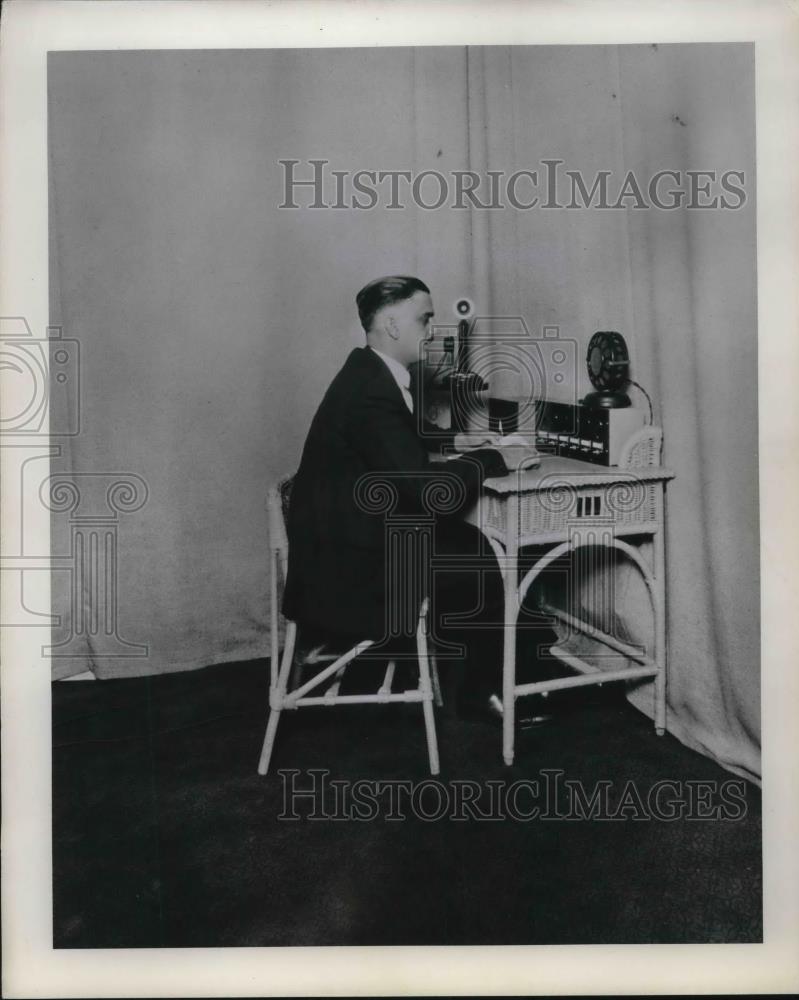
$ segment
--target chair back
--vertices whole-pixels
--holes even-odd
[[[288,509],[294,477],[289,476],[281,479],[267,491],[267,502],[269,541],[270,551],[279,563],[284,582],[287,571],[288,559],[288,546],[287,521]]]
[[[633,468],[654,467],[659,465],[662,451],[663,433],[661,428],[649,425],[642,428],[630,437],[622,449],[619,459],[619,468]]]
[[[272,686],[276,685],[280,650],[280,625],[281,621],[279,596],[285,583],[288,569],[288,553],[289,549],[286,522],[294,476],[289,476],[281,479],[267,491],[267,506],[270,560],[270,601],[271,665]]]

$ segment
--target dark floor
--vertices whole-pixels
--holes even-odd
[[[54,945],[67,948],[310,945],[751,942],[762,940],[760,793],[672,739],[655,737],[651,722],[624,702],[618,686],[550,697],[558,715],[552,724],[518,733],[516,765],[508,769],[501,763],[499,730],[453,717],[450,696],[438,716],[444,795],[453,796],[457,781],[478,781],[482,790],[477,817],[485,813],[492,780],[496,795],[521,778],[540,781],[539,805],[550,817],[526,821],[511,810],[502,821],[417,818],[411,800],[399,798],[404,820],[387,820],[388,800],[383,796],[375,819],[309,819],[310,802],[297,803],[298,820],[281,819],[285,784],[278,769],[299,769],[298,782],[309,783],[308,768],[328,768],[330,779],[424,780],[428,775],[421,709],[414,705],[309,709],[283,715],[270,777],[258,777],[256,767],[266,716],[268,662],[250,662],[152,678],[53,685]],[[542,794],[547,769],[563,772],[559,780],[579,781],[589,795],[601,781],[609,782],[607,818],[558,819],[569,805],[564,785],[548,806]],[[666,821],[647,805],[655,784],[672,780],[661,802],[677,799],[734,816]],[[416,810],[432,815],[438,801],[429,787]],[[522,787],[517,803],[520,813],[533,806],[531,791]],[[335,810],[334,790],[327,790],[326,809]],[[451,695],[453,679],[445,677],[445,695]],[[745,789],[738,801],[731,780]]]

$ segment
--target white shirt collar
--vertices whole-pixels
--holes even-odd
[[[407,368],[391,357],[373,347],[369,348],[380,357],[387,366],[400,388],[407,391],[410,386],[410,374]]]

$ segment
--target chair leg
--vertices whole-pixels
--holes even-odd
[[[281,711],[280,709],[272,709],[270,712],[258,767],[258,774],[263,776],[267,774]]]
[[[435,705],[439,708],[443,706],[443,699],[441,691],[440,682],[435,654],[429,656],[431,679]]]
[[[258,766],[258,773],[263,776],[267,774],[284,699],[286,692],[288,680],[294,664],[294,654],[296,639],[296,625],[292,622],[288,628],[276,686],[270,690],[270,712]]]
[[[439,758],[432,700],[425,700],[423,703],[423,708],[427,740],[430,769],[431,775],[438,775],[440,772]]]
[[[287,685],[287,690],[292,690],[302,685],[305,674],[304,664],[297,660],[295,660],[291,667]]]
[[[438,749],[433,704],[433,691],[431,683],[429,659],[427,645],[427,639],[424,629],[424,625],[421,621],[417,633],[417,649],[420,673],[420,687],[423,694],[423,699],[422,703],[427,741],[430,769],[432,776],[440,773]]]
[[[396,666],[396,661],[392,659],[388,663],[383,682],[378,692],[378,696],[383,699],[388,700],[392,691],[392,687]]]

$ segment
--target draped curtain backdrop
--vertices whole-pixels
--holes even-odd
[[[549,325],[577,344],[576,394],[590,390],[582,360],[594,330],[619,330],[630,346],[634,378],[648,389],[665,436],[664,462],[677,473],[668,490],[669,728],[680,739],[742,774],[759,775],[759,595],[753,47],[745,44],[325,50],[65,52],[49,55],[51,323],[80,345],[80,396],[52,395],[53,432],[80,417],[80,433],[58,439],[52,466],[54,573],[54,677],[91,670],[100,678],[172,671],[269,655],[266,492],[276,478],[296,468],[305,433],[323,392],[350,349],[363,343],[353,299],[366,280],[387,273],[417,273],[431,285],[439,323],[456,323],[453,303],[467,295],[480,316],[522,317],[532,335]],[[557,159],[590,179],[608,170],[613,197],[630,169],[645,183],[659,170],[744,170],[748,200],[738,211],[627,209],[493,210],[409,207],[390,209],[385,198],[373,210],[284,208],[284,160],[297,160],[296,177],[311,178],[310,159],[328,160],[325,202],[336,200],[332,170],[477,171],[543,170],[542,159]],[[650,642],[648,608],[634,575],[620,566],[616,585],[623,622],[630,635]],[[300,188],[294,201],[308,206],[314,192]],[[502,375],[496,388],[514,389],[512,375]],[[425,184],[423,196],[432,203],[437,187]],[[647,711],[646,690],[631,696]]]

